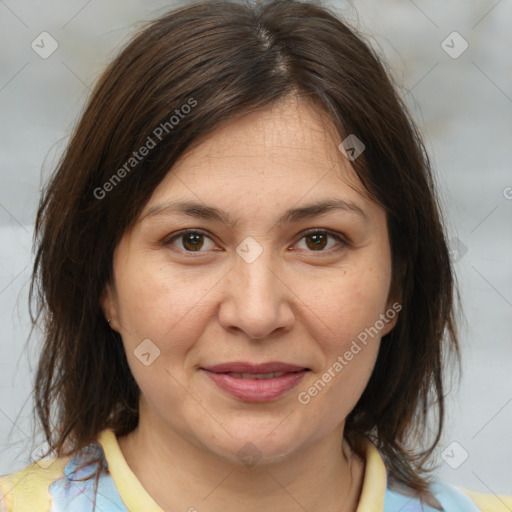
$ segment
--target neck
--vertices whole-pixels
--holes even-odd
[[[146,490],[163,510],[177,510],[219,512],[272,510],[278,512],[321,510],[325,512],[352,512],[356,510],[362,484],[364,465],[362,460],[351,453],[347,443],[343,439],[343,428],[333,431],[329,436],[284,458],[279,462],[264,465],[259,463],[252,467],[235,464],[202,446],[197,446],[167,426],[160,425],[156,428],[141,419],[138,426],[132,433],[118,439],[121,450],[128,464]]]

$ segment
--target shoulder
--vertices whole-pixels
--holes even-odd
[[[43,460],[35,462],[21,470],[8,475],[0,476],[0,512],[55,512],[73,510],[74,512],[91,511],[91,503],[95,502],[99,510],[113,510],[126,512],[112,483],[105,460],[104,453],[100,445],[95,441],[72,456]]]
[[[440,511],[445,512],[512,512],[512,497],[490,494],[485,494],[472,492],[441,481],[433,481],[430,486],[431,493],[434,498],[433,502],[429,500],[427,502],[419,499],[415,493],[404,491],[400,487],[388,488],[386,494],[384,512],[400,510],[410,512],[436,512]]]
[[[482,493],[473,492],[462,488],[456,488],[455,486],[444,483],[438,483],[433,486],[435,494],[440,496],[440,500],[443,505],[448,505],[453,502],[449,500],[458,500],[462,503],[469,503],[473,505],[475,511],[488,512],[508,512],[512,511],[512,496]],[[460,510],[455,507],[454,510]],[[447,508],[448,512],[451,509]]]
[[[63,476],[64,468],[69,458],[59,458],[46,460],[39,462],[34,462],[22,469],[7,475],[0,476],[0,512],[45,512],[51,509],[51,498],[48,491],[50,485]]]

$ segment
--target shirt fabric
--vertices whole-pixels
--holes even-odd
[[[98,464],[90,463],[82,468],[78,468],[92,456],[100,455],[104,469],[98,481],[95,511],[106,512],[163,512],[143,487],[128,465],[120,449],[116,436],[112,430],[106,429],[99,434],[97,442],[92,443],[73,456],[45,460],[36,462],[12,474],[0,476],[0,512],[92,512],[94,498],[95,478],[84,478],[96,472]],[[433,512],[437,510],[420,502],[417,498],[406,496],[388,487],[389,478],[382,458],[373,444],[368,441],[366,445],[364,481],[357,512]],[[439,481],[431,484],[431,490],[446,512],[512,512],[512,497],[473,493]],[[188,512],[196,511],[192,504]]]

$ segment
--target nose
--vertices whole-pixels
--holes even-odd
[[[219,322],[224,329],[233,333],[240,331],[253,340],[262,340],[287,332],[293,328],[295,317],[292,307],[293,293],[285,282],[282,267],[273,262],[273,258],[264,251],[256,260],[249,263],[242,258],[236,255],[233,267],[226,275],[223,283],[224,289],[223,299],[219,312]]]

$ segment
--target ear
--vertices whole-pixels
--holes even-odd
[[[397,279],[392,278],[388,295],[386,309],[384,313],[385,317],[385,325],[381,332],[382,336],[384,336],[391,332],[398,322],[399,314],[403,308],[402,304],[403,300],[403,284],[405,281],[408,269],[408,263],[402,261],[398,267],[399,268],[393,268],[393,276],[396,271],[399,278]]]
[[[119,322],[119,318],[116,295],[111,284],[107,283],[104,288],[101,294],[99,299],[100,305],[105,317],[105,321],[110,320],[109,324],[108,324],[110,328],[118,332],[120,326]]]
[[[396,325],[398,320],[399,314],[402,308],[401,302],[389,300],[387,304],[387,309],[383,314],[385,318],[384,321],[384,326],[381,332],[381,335],[384,336],[388,334]]]

